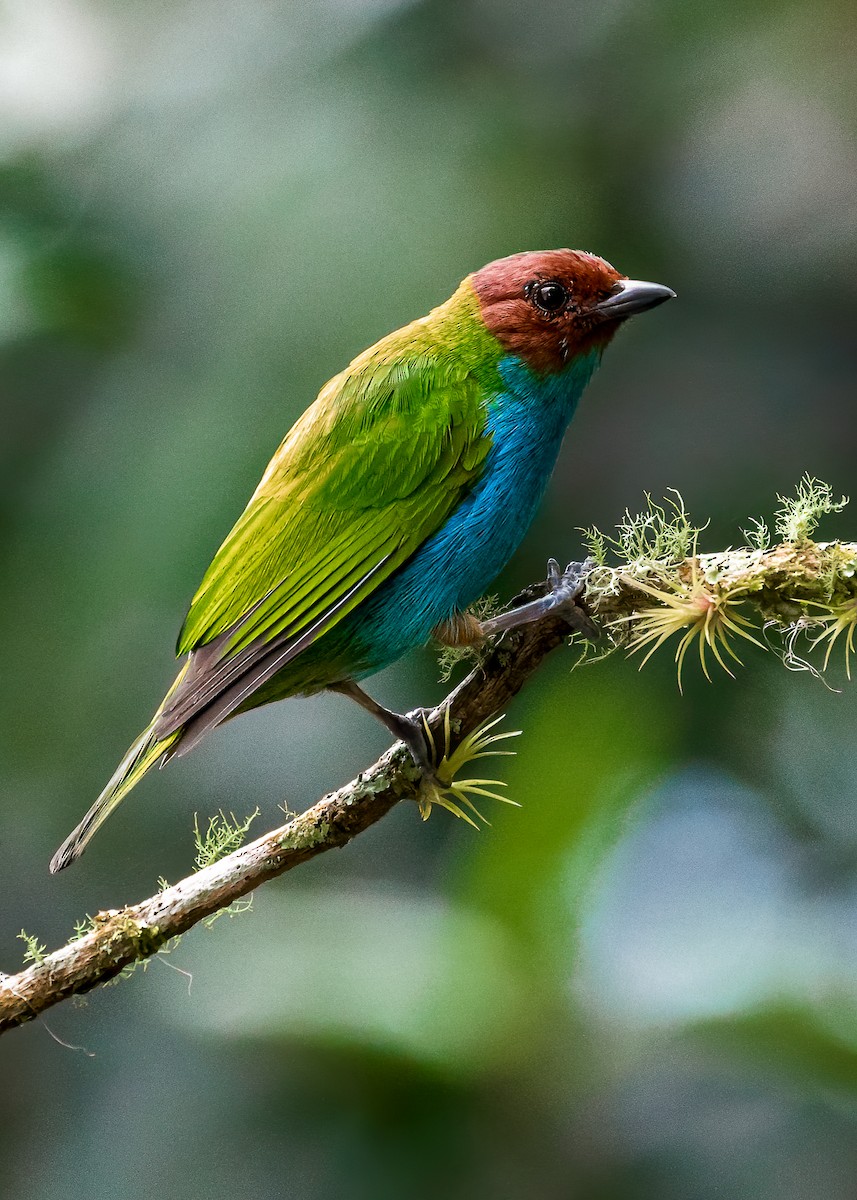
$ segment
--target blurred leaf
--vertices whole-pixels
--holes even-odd
[[[822,999],[815,1008],[773,1004],[769,1007],[738,1017],[732,1017],[695,1024],[688,1028],[688,1038],[720,1057],[738,1057],[745,1065],[785,1074],[804,1089],[808,1086],[835,1090],[857,1116],[857,1013],[854,996]],[[833,1024],[829,1016],[838,1012],[839,1018]]]
[[[492,828],[483,831],[458,875],[456,894],[498,918],[546,970],[566,972],[568,945],[573,942],[590,881],[607,853],[626,830],[635,805],[666,768],[681,728],[681,712],[677,693],[654,674],[640,675],[621,659],[570,670],[573,652],[557,655],[548,670],[543,670],[509,719],[524,731],[508,768],[508,795],[524,807],[519,811],[492,813]]]
[[[455,1075],[467,1074],[519,1058],[522,1048],[517,1031],[522,1016],[520,983],[501,929],[484,915],[443,904],[431,895],[363,888],[338,888],[330,883],[322,890],[289,888],[268,894],[249,919],[219,928],[217,945],[199,936],[189,940],[180,964],[194,973],[193,1004],[175,1006],[174,1019],[205,1035],[232,1038],[299,1038],[385,1047]]]

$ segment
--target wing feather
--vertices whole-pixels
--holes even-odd
[[[436,361],[423,352],[403,362],[384,363],[369,354],[328,385],[282,443],[244,513],[217,553],[194,598],[179,640],[178,653],[191,653],[187,668],[157,717],[155,732],[160,739],[193,721],[196,726],[181,739],[181,753],[248,699],[249,695],[365,599],[439,527],[478,477],[489,447],[482,391],[477,381],[452,360]]]

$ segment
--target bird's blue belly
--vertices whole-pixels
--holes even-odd
[[[485,592],[518,547],[533,518],[558,452],[560,439],[539,446],[534,453],[513,453],[514,447],[496,439],[481,480],[437,533],[425,542],[404,567],[391,578],[353,616],[353,633],[359,642],[370,645],[373,665],[381,654],[386,662],[392,662],[411,647],[427,642],[432,629],[454,613],[463,610]],[[522,426],[515,430],[515,441],[524,441]]]
[[[532,521],[558,455],[562,437],[581,393],[598,362],[599,354],[577,359],[564,373],[538,380],[519,359],[508,357],[499,364],[505,390],[488,402],[487,428],[493,442],[480,479],[433,536],[426,540],[408,561],[376,591],[254,693],[246,707],[250,708],[292,695],[310,693],[346,679],[361,679],[393,662],[409,650],[426,642],[437,625],[464,609],[485,592],[518,547]]]
[[[538,382],[518,359],[505,359],[500,368],[508,389],[489,406],[488,428],[494,441],[479,481],[442,526],[395,575],[330,632],[344,637],[362,660],[353,664],[353,677],[360,678],[394,661],[411,648],[425,643],[436,625],[465,608],[485,592],[519,546],[532,521],[555,464],[564,433],[580,394],[599,360],[596,355],[576,363],[566,374]]]

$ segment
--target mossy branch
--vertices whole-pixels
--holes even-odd
[[[708,654],[729,671],[737,660],[736,638],[765,647],[763,635],[773,628],[782,635],[782,654],[788,666],[817,670],[795,654],[795,636],[808,632],[811,645],[824,642],[823,670],[834,646],[844,644],[848,667],[857,628],[857,543],[816,543],[808,537],[814,521],[827,501],[802,485],[800,515],[789,528],[796,538],[770,546],[760,521],[743,547],[714,554],[697,554],[698,529],[689,522],[680,498],[625,520],[614,537],[590,530],[587,538],[594,555],[583,603],[602,630],[602,642],[609,649],[646,650],[644,661],[662,644],[676,636],[679,674],[688,650],[696,641],[703,670],[708,673]],[[355,779],[277,829],[212,861],[212,840],[226,850],[240,825],[223,817],[223,838],[213,822],[199,835],[206,848],[201,869],[138,904],[98,913],[68,944],[48,954],[35,937],[24,935],[31,965],[16,975],[0,975],[0,1033],[24,1023],[70,996],[90,991],[167,947],[179,934],[235,905],[260,884],[328,850],[345,845],[404,799],[419,799],[419,775],[400,743]],[[444,763],[461,762],[456,750],[503,710],[549,654],[567,641],[568,626],[554,615],[505,635],[426,719],[434,740],[445,748]],[[543,593],[545,585],[535,585],[517,598],[516,604]],[[781,534],[791,516],[780,513],[777,528]],[[618,561],[608,564],[611,547]]]
[[[819,674],[827,668],[833,649],[842,644],[848,678],[857,634],[857,543],[805,541],[782,543],[765,550],[746,547],[713,554],[693,555],[676,563],[642,558],[620,567],[595,567],[588,578],[587,605],[599,619],[612,649],[626,646],[630,652],[645,651],[641,666],[666,642],[677,635],[675,657],[680,688],[686,652],[695,645],[703,672],[710,680],[709,655],[730,675],[740,660],[735,647],[743,640],[764,649],[776,648],[787,667]],[[826,651],[818,666],[795,652],[798,636],[805,635],[808,651],[822,643]],[[771,634],[779,636],[779,647],[773,644]]]

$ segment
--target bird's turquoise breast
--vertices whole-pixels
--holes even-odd
[[[532,522],[556,461],[563,435],[585,386],[598,362],[598,352],[575,361],[566,371],[540,380],[519,359],[508,357],[498,365],[506,389],[490,401],[487,427],[493,442],[480,479],[439,530],[423,544],[403,568],[331,632],[359,647],[366,664],[355,665],[357,678],[399,658],[409,648],[426,643],[434,626],[466,607],[484,593],[515,552]]]

